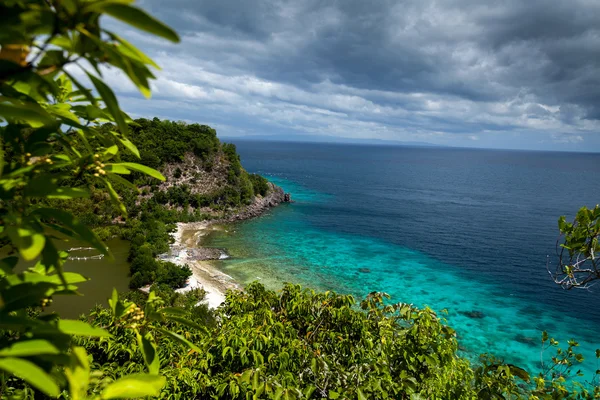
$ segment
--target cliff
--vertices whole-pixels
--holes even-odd
[[[181,213],[186,220],[219,219],[226,221],[250,218],[273,206],[289,200],[283,191],[259,175],[249,173],[243,168],[235,145],[221,142],[217,137],[215,130],[205,125],[182,123],[155,119],[137,119],[131,130],[130,140],[140,149],[141,163],[160,170],[166,178],[166,182],[159,182],[142,177],[133,176],[133,183],[143,190],[136,203],[141,204],[149,200],[167,208]]]
[[[159,183],[153,191],[148,194],[147,199],[154,197],[160,203],[166,203],[168,207],[181,211],[185,210],[189,213],[200,212],[211,218],[224,222],[233,222],[257,217],[269,209],[283,203],[291,202],[291,196],[280,187],[268,181],[264,180],[265,189],[261,191],[252,186],[249,196],[244,199],[241,195],[244,190],[243,183],[248,174],[243,168],[239,171],[242,178],[235,180],[230,177],[231,164],[227,157],[221,151],[217,151],[209,160],[203,160],[191,153],[186,153],[182,162],[167,163],[161,170],[167,181]],[[240,193],[240,201],[231,201],[231,196],[236,197],[236,193]],[[265,179],[259,176],[257,179]]]
[[[220,142],[215,130],[205,125],[159,120],[137,119],[131,126],[130,140],[138,148],[142,164],[161,171],[167,180],[162,182],[134,172],[126,177],[129,182],[140,189],[139,193],[130,189],[125,185],[118,188],[119,194],[126,203],[130,217],[116,228],[114,223],[106,236],[117,230],[119,236],[131,242],[129,254],[131,278],[130,288],[139,288],[153,283],[178,288],[184,286],[192,272],[173,263],[157,260],[158,256],[168,252],[173,238],[169,235],[176,223],[201,223],[205,224],[237,221],[257,216],[272,207],[290,200],[290,196],[261,176],[249,173],[243,168],[235,145]],[[122,161],[138,161],[136,157],[125,153]],[[215,254],[205,254],[203,258],[215,258]]]
[[[285,193],[282,188],[268,181],[269,191],[264,197],[260,195],[255,196],[254,201],[250,204],[241,208],[225,218],[225,221],[230,222],[244,220],[256,217],[260,215],[269,209],[283,203],[287,203],[291,202],[291,196],[289,193]]]

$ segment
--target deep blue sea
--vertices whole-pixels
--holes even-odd
[[[541,331],[546,330],[564,345],[571,338],[577,339],[586,358],[585,371],[595,370],[598,366],[592,351],[600,346],[600,284],[596,291],[562,290],[551,281],[546,269],[547,255],[553,263],[558,234],[557,220],[560,215],[572,217],[582,205],[593,206],[600,201],[600,154],[322,144],[262,142],[234,140],[246,170],[264,175],[291,193],[295,203],[276,208],[263,217],[237,225],[210,238],[210,245],[226,249],[232,257],[219,265],[225,272],[244,283],[259,280],[273,289],[288,281],[319,289],[331,289],[361,298],[371,291],[387,291],[394,300],[448,311],[447,322],[457,330],[460,347],[474,360],[479,353],[489,353],[537,372],[540,367]]]

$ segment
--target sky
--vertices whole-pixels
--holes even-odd
[[[106,78],[116,88],[122,107],[134,117],[157,117],[212,125],[221,137],[262,136],[271,138],[370,139],[428,143],[451,146],[586,151],[600,151],[600,0],[420,0],[416,1],[312,0],[143,0],[137,4],[177,30],[183,40],[178,46],[119,25],[119,32],[149,54],[163,69],[156,74],[151,101],[143,98],[124,77],[110,71]]]

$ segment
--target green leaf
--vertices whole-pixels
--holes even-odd
[[[35,231],[33,227],[27,226],[18,227],[8,226],[6,229],[6,233],[10,239],[17,248],[22,257],[27,261],[34,260],[40,254],[44,247],[46,240],[45,236],[42,233]]]
[[[63,199],[84,198],[89,197],[89,191],[85,189],[77,188],[61,187],[57,187],[54,193],[51,193],[45,196],[50,199]]]
[[[17,285],[13,285],[3,290],[2,295],[4,302],[0,307],[3,312],[7,312],[19,310],[31,306],[38,306],[43,299],[47,298],[53,294],[57,288],[56,284],[41,282],[36,284],[28,283]]]
[[[25,357],[46,354],[60,354],[60,350],[50,342],[42,339],[19,341],[1,349],[0,352],[0,357]]]
[[[108,156],[108,158],[112,158],[114,156],[118,153],[119,149],[117,145],[113,145],[109,147],[102,153],[106,156]]]
[[[56,179],[46,175],[39,175],[29,182],[24,191],[24,195],[30,197],[42,197],[58,199],[67,199],[89,197],[89,192],[87,189],[66,187],[60,187],[55,183]]]
[[[155,62],[144,53],[138,49],[133,45],[121,37],[111,32],[105,31],[110,37],[119,42],[123,46],[120,50],[122,53],[144,64],[147,64],[159,70],[161,69]]]
[[[17,264],[19,260],[19,258],[15,256],[10,256],[4,258],[0,260],[0,277],[5,275],[6,274],[12,274],[14,269]]]
[[[119,195],[118,194],[114,189],[112,185],[108,180],[104,179],[102,180],[106,187],[108,191],[110,197],[113,202],[119,209],[119,210],[123,216],[126,216],[127,212],[125,205],[122,202]]]
[[[157,397],[160,393],[160,391],[166,382],[166,378],[162,376],[158,375],[135,374],[124,377],[109,385],[104,389],[101,395],[101,399],[136,398],[150,396]]]
[[[127,149],[139,159],[140,155],[139,151],[135,145],[128,139],[124,137],[119,137],[119,141],[123,144],[123,146]]]
[[[117,308],[119,304],[118,292],[117,291],[114,287],[112,293],[111,297],[108,301],[109,304],[113,313],[113,316],[120,318],[122,315],[122,310],[119,311],[121,311],[118,315],[117,312]],[[124,307],[120,307],[121,309]]]
[[[73,48],[72,42],[68,36],[55,36],[51,41],[50,43],[55,46],[60,47],[68,51],[72,51],[72,46]]]
[[[276,391],[273,397],[274,400],[278,400],[282,397],[284,389],[281,387],[279,387]]]
[[[66,334],[78,336],[99,337],[111,337],[111,334],[107,331],[103,329],[90,326],[90,325],[82,321],[74,320],[70,320],[60,319],[58,325],[59,330]]]
[[[303,393],[306,399],[310,399],[313,393],[315,392],[316,388],[314,385],[309,385],[304,391]]]
[[[78,80],[71,75],[65,70],[63,70],[63,73],[77,86],[79,90],[87,99],[92,105],[96,105],[96,100],[92,94],[90,89],[88,89],[81,84]]]
[[[8,121],[23,121],[34,127],[40,127],[47,124],[52,124],[56,122],[49,114],[36,104],[8,104],[4,103],[0,105],[0,116]]]
[[[158,331],[167,336],[168,336],[184,345],[193,350],[199,353],[201,353],[202,352],[200,348],[189,341],[182,336],[176,333],[167,330],[162,328],[156,328]]]
[[[33,214],[46,218],[54,219],[73,232],[78,236],[78,238],[86,242],[104,254],[112,257],[107,247],[98,237],[95,233],[68,212],[61,210],[49,208],[41,208],[34,211]]]
[[[85,71],[103,100],[118,126],[122,134],[126,135],[128,131],[128,127],[121,111],[116,97],[111,89],[103,82],[99,79],[93,75],[86,71]]]
[[[71,107],[69,104],[61,103],[63,104],[55,104],[48,107],[48,111],[56,116],[61,118],[65,124],[77,127],[82,128],[81,122],[77,116],[70,111]]]
[[[5,157],[4,144],[4,138],[0,139],[0,179],[1,179],[3,172],[5,164],[4,155]]]
[[[90,368],[86,350],[82,347],[73,347],[70,357],[70,365],[65,370],[65,374],[69,383],[70,391],[70,397],[74,400],[79,400],[85,397],[89,383]]]
[[[124,162],[126,163],[114,164],[112,165],[120,165],[132,170],[134,170],[145,174],[165,182],[165,177],[159,172],[149,167],[140,164],[134,163]]]
[[[0,369],[3,370],[20,378],[47,395],[53,397],[57,397],[59,394],[59,387],[47,373],[35,364],[32,362],[18,358],[9,357],[7,358],[0,359]]]
[[[153,343],[151,334],[149,333],[143,336],[138,333],[136,333],[139,345],[145,362],[149,370],[150,374],[158,374],[160,366],[160,363],[158,355],[155,344]]]
[[[185,316],[189,314],[188,311],[178,307],[165,307],[158,310],[162,313],[166,315],[181,316]]]
[[[179,37],[176,32],[166,25],[149,15],[144,11],[136,7],[125,4],[106,2],[93,5],[94,9],[99,9],[111,16],[139,29],[162,37],[176,43],[180,41]]]
[[[116,174],[122,174],[126,175],[131,173],[131,171],[125,167],[119,164],[106,164],[104,168],[106,172],[110,172]]]
[[[137,186],[131,182],[114,173],[108,173],[106,176],[107,178],[115,183],[122,185],[132,190],[137,193],[139,190],[138,186]]]
[[[140,63],[134,60],[130,60],[126,57],[120,54],[119,56],[121,67],[140,91],[146,98],[151,98],[151,93],[149,79],[155,79],[154,75],[149,71],[147,67]]]
[[[206,327],[205,327],[187,319],[172,315],[165,315],[165,318],[171,321],[176,322],[185,326],[196,329],[200,330],[202,332],[207,332]]]

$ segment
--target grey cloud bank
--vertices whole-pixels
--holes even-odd
[[[133,31],[124,34],[148,53],[162,66],[152,101],[143,101],[121,76],[107,75],[120,89],[119,94],[125,108],[133,115],[189,120],[214,125],[224,136],[300,134],[426,142],[462,146],[600,151],[600,2],[587,0],[523,1],[512,0],[483,2],[471,0],[424,1],[284,1],[258,0],[172,1],[145,0],[141,5],[178,30],[183,39],[179,47],[153,40]]]

